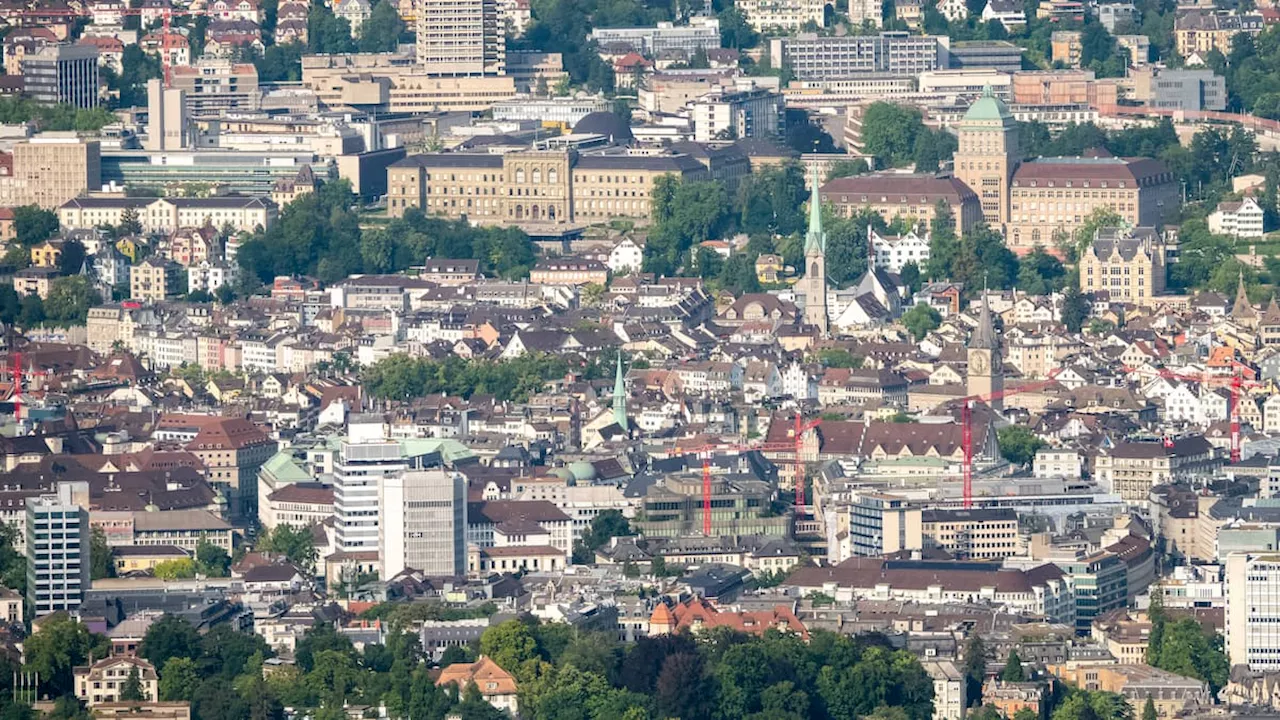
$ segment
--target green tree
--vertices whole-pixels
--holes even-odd
[[[1001,679],[1006,682],[1023,682],[1026,678],[1021,659],[1015,650],[1011,650],[1001,674]]]
[[[200,682],[195,661],[187,657],[173,656],[166,661],[159,673],[158,691],[161,701],[191,701]]]
[[[227,552],[221,547],[209,541],[205,538],[201,538],[196,549],[196,561],[200,573],[210,577],[225,577],[229,574],[231,559]]]
[[[941,322],[941,316],[938,311],[926,304],[915,304],[901,318],[900,322],[912,335],[917,342],[921,341],[927,334],[940,326]]]
[[[1152,696],[1148,695],[1145,701],[1141,716],[1141,720],[1158,720],[1157,712],[1153,701]]]
[[[298,528],[286,523],[278,525],[268,533],[262,533],[255,548],[261,551],[278,553],[305,572],[313,573],[317,556],[313,537],[309,528]]]
[[[1099,229],[1117,227],[1122,227],[1125,222],[1123,218],[1108,206],[1100,206],[1091,212],[1084,220],[1074,233],[1074,254],[1071,259],[1077,258],[1092,244],[1095,234]]]
[[[108,544],[103,530],[98,526],[94,526],[91,531],[90,548],[90,572],[91,581],[115,576],[115,570],[111,548]]]
[[[1068,278],[1065,286],[1063,302],[1061,308],[1061,320],[1070,332],[1076,333],[1080,332],[1091,313],[1091,304],[1089,299],[1079,291],[1078,282],[1075,271]]]
[[[43,304],[46,320],[58,325],[82,325],[86,322],[88,309],[101,299],[89,282],[88,278],[82,275],[73,275],[56,278],[50,284],[49,292]]]
[[[26,669],[39,675],[42,690],[52,697],[65,695],[74,691],[73,668],[84,664],[90,656],[105,657],[109,646],[107,639],[101,635],[91,633],[85,625],[69,616],[59,616],[46,621],[39,630],[27,639],[24,646]]]
[[[915,158],[917,138],[925,129],[920,111],[913,107],[882,102],[874,102],[865,109],[862,121],[862,135],[865,152],[874,156],[882,166],[899,167],[913,163]]]
[[[963,665],[968,687],[967,695],[970,707],[981,705],[982,690],[986,675],[987,650],[985,644],[980,636],[974,632],[967,641],[964,650]]]
[[[842,159],[832,162],[828,170],[825,180],[829,182],[834,179],[857,176],[867,173],[870,169],[865,159],[861,158],[854,158],[850,159]]]
[[[340,54],[352,52],[356,49],[350,30],[350,23],[345,19],[336,17],[328,5],[321,4],[308,13],[308,46],[312,54]]]
[[[862,357],[854,355],[848,350],[844,348],[825,348],[818,351],[817,355],[817,359],[825,368],[851,368],[856,369],[862,367],[864,360]]]
[[[197,567],[195,561],[190,558],[178,558],[173,560],[162,561],[154,566],[153,573],[156,578],[168,580],[194,578],[197,573]]]
[[[16,238],[23,246],[30,247],[54,236],[59,231],[59,221],[57,216],[54,212],[42,209],[35,205],[29,205],[14,208],[14,230]]]
[[[482,634],[480,640],[480,653],[488,657],[500,666],[509,672],[515,673],[525,661],[537,658],[537,644],[533,635],[525,624],[516,620],[512,620],[487,628]]]
[[[16,550],[17,532],[9,523],[0,522],[0,585],[10,588],[25,596],[26,590],[26,574],[27,566],[25,556]]]
[[[141,702],[149,700],[142,686],[137,666],[132,666],[127,677],[120,690],[119,699],[126,702]]]
[[[404,31],[405,27],[393,0],[381,0],[373,5],[370,17],[362,23],[360,28],[359,51],[364,52],[390,52],[396,49],[401,35]]]
[[[1016,465],[1025,466],[1033,462],[1036,452],[1046,444],[1028,428],[1021,425],[1011,425],[998,430],[997,437],[1001,455],[1008,461]]]
[[[166,669],[170,658],[184,658],[193,660],[198,657],[201,645],[201,636],[187,620],[173,615],[165,615],[148,627],[138,651],[141,656],[145,658],[155,667]]]

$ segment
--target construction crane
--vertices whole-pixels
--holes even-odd
[[[803,457],[803,440],[805,433],[819,426],[820,420],[806,422],[798,409],[795,416],[792,442],[761,442],[746,444],[708,444],[690,448],[676,447],[676,454],[696,454],[702,462],[702,515],[703,535],[710,537],[712,532],[711,507],[711,461],[717,452],[725,452],[738,453],[756,451],[763,453],[795,453],[791,462],[795,467],[795,506],[797,513],[805,505],[805,477]]]
[[[1055,384],[1057,375],[1061,372],[1061,368],[1055,368],[1050,372],[1045,380],[981,395],[968,396],[959,400],[961,404],[962,446],[963,456],[962,464],[963,482],[963,509],[971,509],[973,496],[972,487],[973,448],[972,413],[974,405],[979,402],[987,403],[993,400],[998,400],[1023,393],[1039,391]]]
[[[1154,369],[1155,373],[1162,378],[1188,382],[1195,382],[1210,387],[1228,387],[1230,391],[1230,408],[1228,414],[1230,422],[1230,464],[1238,464],[1241,458],[1240,418],[1239,411],[1241,391],[1245,388],[1261,388],[1265,384],[1244,379],[1242,372],[1246,369],[1252,372],[1252,368],[1236,361],[1231,362],[1236,368],[1235,374],[1227,377],[1204,374],[1199,376],[1177,373],[1164,368]],[[1139,371],[1133,368],[1125,368],[1126,371]]]

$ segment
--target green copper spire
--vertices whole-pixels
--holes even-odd
[[[613,395],[613,411],[615,423],[625,431],[628,427],[626,412],[626,394],[623,371],[622,353],[619,351],[617,357],[617,365],[614,390]]]
[[[810,206],[810,215],[805,247],[805,254],[818,253],[825,253],[825,235],[822,228],[821,211],[821,201],[819,191],[820,182],[817,168],[815,165],[813,172]]]

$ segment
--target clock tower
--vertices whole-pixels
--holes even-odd
[[[969,340],[967,351],[967,393],[971,396],[985,396],[1003,391],[1003,376],[1002,359],[999,340],[993,325],[987,294],[984,291],[978,326],[973,332]],[[986,401],[990,407],[998,411],[1002,410],[1002,400],[997,398]]]

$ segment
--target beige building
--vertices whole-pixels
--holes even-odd
[[[1016,121],[1005,104],[997,99],[988,86],[982,96],[970,106],[958,128],[958,146],[954,161],[956,177],[978,195],[984,220],[993,227],[1002,227],[1009,219],[1008,192],[1013,171],[1019,159],[1020,148]]]
[[[1148,306],[1154,304],[1154,298],[1164,292],[1166,279],[1166,244],[1153,227],[1134,228],[1099,228],[1095,233],[1094,240],[1082,254],[1079,263],[1080,291],[1085,294],[1107,292],[1112,300]]]
[[[0,205],[8,206],[37,205],[45,209],[54,210],[67,201],[86,192],[101,188],[101,162],[99,141],[79,138],[74,132],[45,132],[14,145],[12,153],[12,175],[0,179]]]
[[[496,0],[420,0],[417,4],[416,58],[422,73],[441,76],[501,76],[505,70],[505,32]]]
[[[181,228],[197,228],[209,225],[220,230],[228,225],[238,231],[251,232],[258,228],[269,228],[278,217],[278,207],[268,198],[231,195],[205,198],[137,198],[118,196],[77,197],[62,203],[57,209],[61,228],[65,230],[90,229],[103,225],[119,225],[127,211],[135,212],[145,232],[161,232],[170,233]]]
[[[748,22],[758,31],[769,29],[791,31],[798,30],[810,21],[820,27],[824,27],[824,12],[825,4],[823,0],[744,0],[735,6],[745,15]],[[855,5],[863,4],[855,0]],[[861,21],[855,21],[859,26]]]
[[[547,258],[537,262],[531,272],[530,282],[537,284],[553,284],[584,285],[589,284],[608,285],[609,268],[599,261],[573,258]]]
[[[76,696],[90,707],[103,703],[119,702],[121,691],[131,675],[136,671],[141,687],[142,694],[146,700],[158,700],[158,676],[153,665],[144,659],[131,656],[116,656],[101,660],[89,666],[74,668]]]
[[[1088,661],[1076,662],[1069,661],[1065,664],[1048,666],[1048,671],[1063,681],[1080,689],[1117,693],[1125,699],[1135,716],[1140,715],[1147,699],[1152,698],[1158,718],[1165,719],[1179,717],[1191,710],[1207,706],[1213,702],[1207,683],[1142,664],[1120,664],[1106,665]]]
[[[468,219],[479,224],[535,222],[556,223],[592,223],[623,217],[647,223],[651,216],[651,192],[657,179],[668,174],[679,179],[709,180],[709,170],[696,159],[688,154],[592,154],[566,150],[530,150],[503,154],[475,153],[432,153],[411,156],[391,165],[388,170],[388,213],[399,218],[411,207],[421,208],[426,214]]]
[[[1012,509],[972,509],[968,510],[927,510],[922,513],[922,531],[925,548],[939,548],[961,559],[998,560],[1018,554],[1019,550],[1018,516]]]
[[[428,76],[411,57],[402,55],[366,53],[339,55],[305,55],[302,60],[302,86],[316,93],[322,106],[332,109],[374,109],[385,112],[428,113],[455,111],[485,112],[495,102],[508,99],[517,94],[513,77],[488,75]]]
[[[180,287],[181,267],[175,263],[158,257],[149,257],[131,268],[130,277],[130,298],[134,300],[149,301],[161,301],[169,297],[177,295],[185,290]]]
[[[1182,14],[1176,18],[1174,27],[1175,47],[1179,55],[1185,58],[1195,54],[1203,56],[1215,49],[1225,55],[1230,55],[1235,36],[1242,33],[1255,38],[1264,28],[1264,20],[1262,15],[1195,11]]]
[[[1210,474],[1223,462],[1211,444],[1202,436],[1190,436],[1167,442],[1124,442],[1110,448],[1104,448],[1095,459],[1094,474],[1097,479],[1128,503],[1145,506],[1149,501],[1152,488],[1159,485]]]
[[[833,179],[822,186],[820,192],[823,204],[832,206],[838,214],[848,218],[864,208],[878,212],[888,223],[897,218],[911,218],[919,222],[930,222],[934,217],[938,201],[946,202],[955,221],[957,234],[967,231],[983,220],[983,209],[978,197],[963,181],[955,177],[924,174],[886,173],[873,173],[865,175]]]

